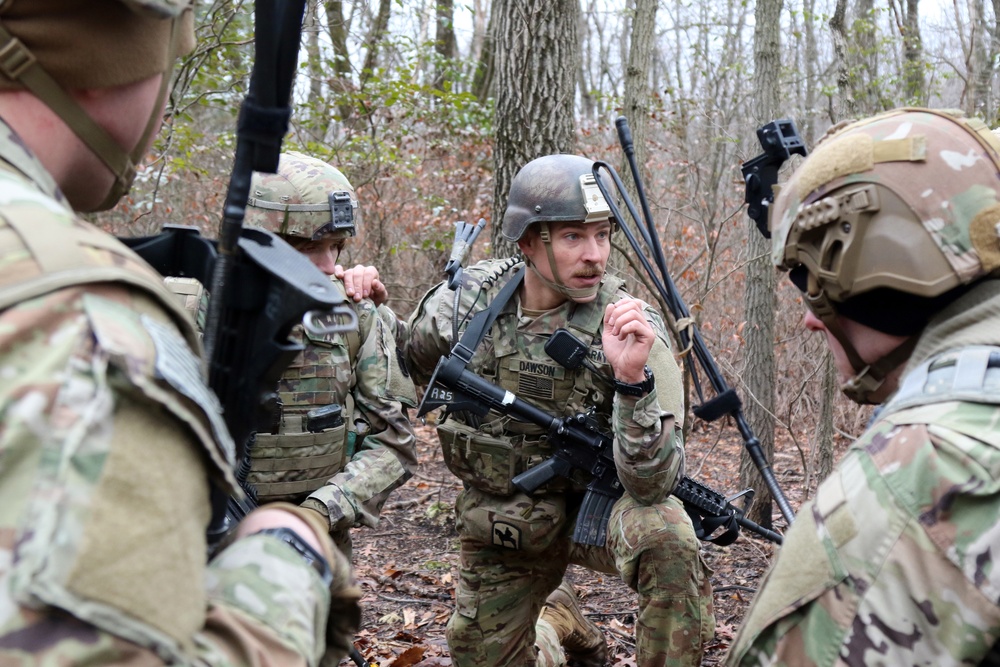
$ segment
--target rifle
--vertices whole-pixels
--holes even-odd
[[[556,476],[569,477],[573,470],[583,470],[591,475],[577,517],[573,538],[579,544],[604,545],[611,506],[625,492],[618,477],[613,455],[613,439],[599,430],[592,415],[582,413],[562,418],[554,416],[517,397],[512,393],[478,376],[466,368],[466,361],[454,353],[438,362],[418,411],[418,418],[441,406],[450,412],[467,411],[484,418],[490,410],[541,426],[547,431],[548,442],[557,448],[552,457],[512,479],[515,486],[526,493],[531,493]],[[743,512],[723,495],[685,476],[673,492],[683,503],[694,524],[698,538],[724,545],[732,543],[738,536],[740,525],[778,544],[782,536],[745,518]],[[711,536],[720,527],[725,531],[716,537]]]
[[[635,158],[630,129],[624,116],[615,120],[620,142],[628,160],[643,214],[641,219],[616,172],[607,162],[595,161],[593,169],[595,180],[609,206],[616,221],[644,268],[663,303],[667,306],[676,322],[685,324],[678,333],[682,348],[693,350],[693,355],[685,355],[686,366],[701,403],[691,409],[696,416],[706,421],[713,421],[727,415],[733,416],[743,440],[745,447],[789,526],[794,518],[794,513],[779,486],[757,438],[743,415],[741,399],[725,380],[705,344],[698,329],[691,320],[689,311],[671,278],[644,191]],[[657,273],[625,221],[617,204],[600,175],[602,169],[608,172],[642,236],[658,269]],[[704,398],[694,359],[699,363],[716,393],[709,401]]]
[[[296,69],[305,0],[258,0],[255,5],[255,58],[248,93],[240,109],[235,157],[218,242],[205,239],[193,228],[167,226],[160,235],[122,240],[163,275],[198,278],[210,295],[204,339],[209,385],[219,398],[227,428],[236,445],[236,464],[245,471],[248,461],[248,441],[267,406],[275,404],[277,379],[302,347],[287,339],[292,328],[299,323],[318,335],[357,328],[357,317],[321,271],[277,235],[258,229],[242,229],[242,224],[253,171],[275,172],[290,113],[289,100]],[[252,502],[213,491],[213,514],[208,540],[213,547],[226,533],[230,524],[254,506]]]

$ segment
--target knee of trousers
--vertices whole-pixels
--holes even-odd
[[[623,581],[639,593],[660,597],[701,596],[708,573],[699,553],[700,545],[691,522],[680,501],[671,497],[661,504],[642,506],[626,496],[614,507],[608,541]]]

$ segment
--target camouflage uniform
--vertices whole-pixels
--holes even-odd
[[[563,325],[590,346],[590,360],[607,378],[613,375],[601,349],[604,306],[625,296],[619,280],[606,276],[596,300],[581,305],[571,300],[533,319],[523,314],[517,294],[505,306],[469,364],[469,368],[552,414],[573,414],[594,405],[602,427],[615,435],[615,455],[620,478],[628,492],[613,507],[605,547],[576,545],[571,538],[583,486],[556,479],[529,496],[513,489],[510,479],[553,453],[540,429],[493,414],[477,428],[452,415],[437,428],[447,465],[466,485],[456,502],[457,524],[461,539],[461,565],[455,612],[448,626],[448,642],[455,665],[536,665],[536,620],[547,596],[558,586],[570,562],[606,573],[617,573],[639,596],[637,639],[639,665],[662,665],[700,659],[702,643],[713,637],[714,623],[710,582],[691,523],[679,501],[667,496],[683,472],[684,457],[678,422],[683,414],[680,378],[660,316],[647,305],[643,309],[657,336],[648,363],[654,373],[656,388],[641,398],[616,395],[613,388],[584,367],[572,372],[554,363],[542,348],[552,332]],[[451,351],[455,293],[443,283],[427,293],[408,322],[407,364],[417,384],[426,384],[438,360]],[[465,270],[458,313],[471,315],[488,305],[516,268],[511,261],[486,260]],[[541,624],[538,664],[558,664],[564,658],[552,631]]]
[[[280,500],[299,503],[328,517],[329,528],[337,544],[350,556],[349,528],[362,525],[376,527],[381,509],[390,493],[410,478],[416,468],[415,435],[403,408],[415,406],[416,398],[412,383],[401,364],[392,330],[370,300],[352,304],[360,322],[356,333],[315,336],[298,327],[294,334],[305,347],[282,376],[278,387],[282,404],[281,421],[275,434],[259,433],[252,449],[252,469],[248,478],[261,500]],[[291,238],[347,237],[354,234],[354,215],[331,218],[331,198],[343,193],[343,206],[358,208],[353,188],[340,172],[322,161],[294,152],[282,154],[278,174],[256,174],[252,186],[246,224],[268,229]],[[333,404],[341,405],[344,423],[317,433],[306,432],[304,418],[308,411]],[[331,278],[342,290],[341,281]]]
[[[317,664],[324,650],[323,635],[331,594],[311,567],[273,536],[257,535],[236,541],[205,569],[210,484],[233,489],[232,447],[213,396],[200,379],[196,336],[157,275],[123,245],[75,216],[53,180],[7,125],[0,122],[0,359],[4,379],[0,387],[0,660],[4,664]],[[339,586],[348,580],[347,561],[332,561]]]
[[[1000,580],[992,565],[1000,501],[1000,282],[995,279],[1000,262],[1000,181],[997,176],[1000,146],[978,121],[964,121],[964,127],[939,112],[906,109],[851,126],[822,144],[782,190],[776,205],[775,260],[784,269],[802,262],[813,276],[834,265],[806,257],[813,248],[827,247],[809,236],[829,223],[837,223],[824,233],[841,235],[840,289],[810,284],[808,300],[822,300],[824,293],[839,304],[864,284],[891,284],[903,293],[948,299],[919,331],[897,390],[796,517],[727,657],[728,665],[939,665],[980,664],[1000,637]],[[814,211],[830,210],[829,198],[838,197],[840,212],[813,223]],[[892,192],[905,200],[910,210],[894,208]],[[908,245],[912,250],[886,251],[886,242]],[[846,388],[858,395],[858,382],[851,381]]]

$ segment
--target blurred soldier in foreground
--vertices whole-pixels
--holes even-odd
[[[0,9],[0,369],[0,664],[203,664],[314,665],[343,656],[358,618],[357,590],[349,585],[349,567],[313,514],[289,504],[256,510],[239,526],[236,541],[208,566],[205,561],[211,485],[234,491],[233,448],[214,396],[201,380],[197,334],[156,273],[119,242],[77,217],[74,212],[109,209],[130,187],[135,167],[159,125],[173,59],[193,47],[193,10],[181,0],[7,0]]]
[[[611,211],[592,178],[592,160],[572,155],[553,155],[535,159],[520,170],[512,182],[502,230],[505,238],[518,244],[525,260],[487,260],[465,269],[460,298],[442,282],[425,295],[408,323],[407,363],[417,383],[426,384],[441,357],[448,355],[475,313],[491,307],[501,291],[525,267],[523,282],[499,308],[498,317],[468,363],[468,369],[555,416],[571,415],[592,409],[602,431],[614,436],[614,456],[625,493],[612,507],[604,546],[576,544],[572,538],[585,480],[554,479],[530,496],[514,488],[511,478],[552,456],[544,429],[492,413],[480,424],[457,412],[437,426],[445,461],[466,487],[456,500],[457,526],[461,539],[461,570],[447,636],[454,665],[484,667],[565,664],[567,657],[585,665],[604,665],[607,649],[600,629],[582,615],[570,584],[561,581],[569,563],[619,575],[640,597],[636,623],[637,665],[700,665],[703,646],[713,635],[714,621],[710,583],[691,521],[678,499],[668,496],[683,474],[684,453],[680,427],[683,411],[681,381],[662,320],[652,308],[625,293],[622,281],[605,274],[612,230]],[[587,348],[588,362],[574,371],[557,364],[543,347],[558,328],[569,329]]]
[[[775,264],[788,272],[807,303],[806,327],[825,334],[848,396],[857,402],[882,404],[868,428],[798,514],[728,656],[729,665],[983,665],[1000,632],[1000,571],[995,562],[1000,510],[1000,304],[1000,142],[980,121],[941,111],[904,108],[831,131],[781,189],[771,212]]]
[[[415,407],[415,390],[401,363],[393,335],[370,299],[360,300],[365,290],[380,289],[382,284],[358,267],[347,272],[359,324],[357,332],[314,337],[300,330],[305,347],[279,381],[280,403],[270,424],[262,424],[250,451],[252,460],[248,481],[261,501],[279,500],[295,503],[318,513],[341,549],[350,556],[350,528],[361,525],[375,527],[387,496],[412,476],[416,466],[415,435],[402,406]],[[320,160],[292,152],[281,155],[278,174],[254,174],[244,223],[278,233],[328,275],[338,274],[337,260],[347,240],[355,235],[360,215],[355,190],[340,171]]]

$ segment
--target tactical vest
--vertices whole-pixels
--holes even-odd
[[[285,371],[280,381],[279,394],[283,406],[277,433],[258,433],[250,450],[251,468],[248,478],[261,502],[284,501],[299,503],[343,469],[351,453],[349,445],[357,435],[353,418],[354,403],[350,390],[353,367],[361,348],[361,335],[357,330],[341,334],[314,335],[297,326],[292,335],[306,346]],[[338,425],[315,432],[307,431],[305,414],[310,410],[333,404],[340,404],[343,418]],[[359,312],[359,328],[364,325]]]
[[[142,291],[167,313],[183,336],[183,342],[161,324],[140,318],[156,351],[151,368],[133,369],[134,373],[144,373],[169,385],[188,401],[167,407],[193,430],[212,462],[213,480],[227,493],[235,492],[237,487],[233,472],[234,446],[222,418],[217,399],[204,382],[199,361],[190,350],[201,350],[198,335],[190,319],[162,282],[162,278],[131,250],[104,232],[77,219],[67,223],[68,212],[56,211],[39,204],[39,191],[25,181],[23,193],[13,192],[13,183],[6,183],[8,201],[26,201],[31,210],[17,211],[15,205],[7,205],[0,216],[0,262],[6,269],[0,272],[0,310],[70,287],[101,283],[120,283]]]
[[[508,307],[497,319],[473,360],[471,370],[552,415],[569,415],[595,408],[595,416],[601,429],[609,433],[614,393],[612,384],[613,372],[604,355],[602,347],[593,343],[601,337],[605,307],[614,300],[624,281],[607,275],[594,301],[573,306],[569,318],[560,324],[589,347],[589,361],[606,381],[585,366],[569,371],[544,352],[544,345],[558,325],[534,332],[530,325],[519,330],[517,313]],[[486,422],[478,425],[466,423],[452,416],[436,428],[446,463],[452,472],[466,483],[490,494],[508,496],[516,491],[511,482],[512,478],[549,458],[554,453],[543,428],[490,412]],[[538,494],[559,492],[587,482],[582,476],[571,481],[559,477],[538,490]]]

